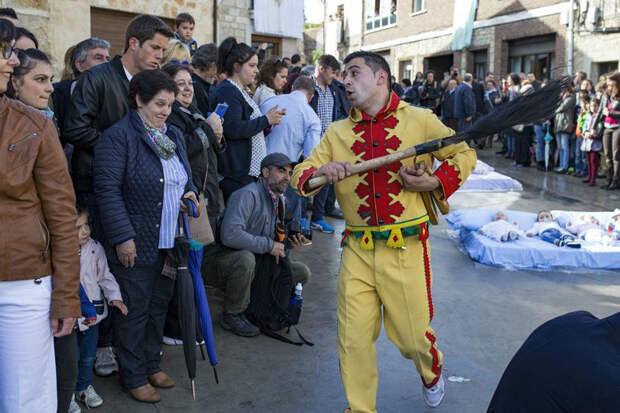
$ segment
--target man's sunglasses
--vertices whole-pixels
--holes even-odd
[[[186,65],[189,65],[190,63],[189,61],[185,60],[181,61],[178,59],[175,58],[170,60],[171,63]]]
[[[12,54],[17,52],[17,49],[13,46],[10,44],[6,44],[2,46],[2,55],[4,59],[8,59],[10,58]]]

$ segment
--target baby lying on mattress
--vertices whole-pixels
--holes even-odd
[[[479,233],[499,242],[505,242],[518,239],[523,233],[519,228],[517,224],[508,222],[508,219],[504,212],[498,211],[494,216],[492,221],[482,226],[478,231]]]
[[[574,248],[581,248],[581,244],[574,235],[562,228],[554,219],[550,211],[542,210],[537,214],[537,221],[526,233],[527,237],[532,237],[538,235],[543,241],[548,242],[560,247],[564,246]]]

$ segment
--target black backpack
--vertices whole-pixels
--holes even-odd
[[[255,256],[256,260],[255,275],[251,288],[251,294],[250,303],[246,311],[246,316],[254,325],[258,326],[263,334],[286,343],[298,345],[306,344],[312,346],[313,344],[304,338],[295,326],[299,321],[301,311],[300,307],[288,305],[294,293],[290,266],[287,259],[280,259],[277,264],[274,257],[269,254],[263,254]],[[277,333],[277,331],[287,328],[289,332],[292,326],[301,340],[301,342],[291,340]]]

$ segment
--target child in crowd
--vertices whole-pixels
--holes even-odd
[[[175,38],[180,41],[187,46],[192,56],[195,53],[198,47],[196,42],[193,38],[193,33],[195,25],[195,20],[190,14],[186,13],[181,13],[176,17],[175,24]]]
[[[119,309],[124,316],[128,314],[127,308],[123,302],[119,286],[109,270],[105,253],[103,247],[96,241],[91,238],[87,212],[79,212],[76,225],[78,229],[78,234],[80,249],[80,283],[81,297],[84,309],[89,308],[88,301],[94,305],[95,312],[84,311],[85,316],[77,320],[78,332],[77,344],[79,349],[78,374],[75,397],[79,401],[85,404],[87,408],[99,407],[104,402],[92,386],[92,375],[98,339],[98,323],[108,315],[107,303]],[[81,411],[72,399],[70,411]]]
[[[493,221],[486,224],[479,229],[478,232],[486,236],[499,242],[504,242],[516,240],[524,233],[519,228],[517,224],[508,222],[508,219],[504,212],[500,211],[493,216]]]
[[[588,107],[588,113],[585,118],[581,129],[581,133],[583,138],[581,144],[581,149],[586,155],[588,175],[582,182],[587,183],[591,186],[595,186],[598,169],[599,152],[603,149],[601,140],[603,124],[602,122],[596,122],[597,114],[599,107],[599,100],[595,98],[590,100]]]
[[[583,137],[583,129],[586,118],[588,116],[589,112],[590,94],[586,91],[580,91],[579,96],[579,100],[580,104],[577,107],[579,111],[576,117],[576,126],[575,165],[575,171],[574,176],[579,177],[588,177],[587,166],[587,161],[585,152],[582,148]]]
[[[581,248],[580,242],[576,240],[575,236],[560,227],[558,223],[554,221],[551,212],[546,210],[541,210],[537,216],[537,222],[528,230],[526,234],[529,238],[538,235],[543,241],[548,242],[560,247],[566,246],[573,248]]]

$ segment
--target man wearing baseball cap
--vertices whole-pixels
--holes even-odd
[[[224,289],[225,293],[224,313],[221,322],[222,327],[238,335],[247,337],[258,335],[261,331],[243,315],[250,301],[251,284],[254,277],[255,255],[270,254],[278,259],[286,257],[284,238],[279,241],[275,239],[278,208],[286,206],[283,195],[290,183],[293,163],[287,156],[281,153],[273,153],[266,156],[261,163],[261,174],[256,182],[251,183],[233,193],[229,199],[220,230],[221,241],[224,246],[238,250],[242,255],[239,260],[248,263],[244,266],[244,271],[238,271],[227,280],[219,279],[218,275],[225,272],[207,266],[206,275],[208,284]],[[300,282],[305,285],[310,276],[310,270],[304,263],[289,260],[294,284]],[[301,234],[297,233],[288,237],[290,247],[300,246],[305,240]]]

